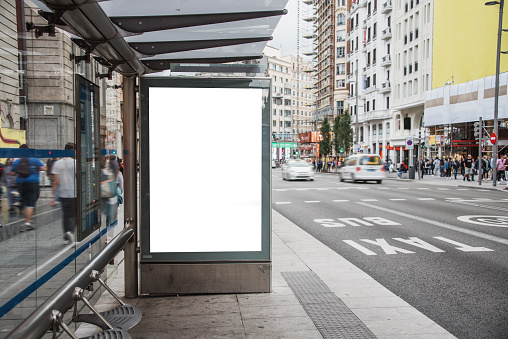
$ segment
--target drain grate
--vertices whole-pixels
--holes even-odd
[[[304,271],[302,272],[283,272],[282,275],[324,338],[345,338],[349,339],[358,338],[377,338],[357,317],[328,287],[316,274],[310,271]]]

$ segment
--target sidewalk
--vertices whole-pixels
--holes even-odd
[[[125,301],[139,307],[144,315],[139,324],[128,332],[135,338],[323,338],[455,338],[451,334],[378,283],[368,275],[272,209],[272,293],[186,296],[174,297],[142,297]],[[123,297],[123,264],[116,279],[107,283]],[[101,311],[110,309],[117,305],[107,293],[101,297],[97,306]],[[76,334],[81,337],[95,333],[95,328],[83,324]]]

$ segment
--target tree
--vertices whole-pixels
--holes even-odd
[[[339,122],[339,138],[341,146],[347,151],[352,147],[353,143],[353,130],[351,127],[351,117],[347,109],[345,111]]]
[[[341,145],[340,138],[340,131],[339,127],[340,125],[341,115],[337,115],[334,120],[333,129],[332,128],[333,133],[333,137],[332,144],[336,154],[338,155],[340,152]]]
[[[320,128],[320,132],[322,137],[322,139],[319,143],[320,149],[320,154],[324,155],[325,159],[331,151],[332,146],[331,139],[331,128],[327,117],[325,115],[325,117],[322,124]]]

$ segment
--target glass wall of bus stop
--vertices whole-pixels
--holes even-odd
[[[45,25],[46,21],[38,15],[38,9],[29,2],[18,0],[8,0],[0,2],[0,102],[1,108],[0,131],[1,194],[0,207],[0,327],[0,333],[5,335],[38,307],[87,262],[103,248],[107,240],[119,232],[118,221],[123,225],[123,205],[117,205],[117,196],[107,199],[100,199],[100,180],[107,174],[119,177],[117,158],[122,155],[122,107],[121,76],[114,73],[111,81],[102,75],[108,70],[93,61],[89,63],[71,60],[71,55],[81,56],[85,53],[72,43],[70,35],[57,29],[55,36],[43,35],[37,38],[33,31],[26,31],[26,23],[32,22],[36,25]],[[52,167],[61,179],[68,174],[68,166],[62,166],[63,158],[70,158],[71,164],[76,161],[75,173],[71,173],[72,183],[78,184],[76,199],[69,195],[69,189],[59,198],[60,189],[65,189],[63,180],[54,194],[52,186],[54,175],[45,168]],[[19,158],[33,157],[30,181],[38,182],[28,189],[19,187],[17,175],[10,176],[11,164],[18,165]],[[71,236],[66,237],[63,225],[64,208],[67,215],[74,216],[69,206],[75,206],[77,213],[68,223],[72,225]],[[116,275],[118,260],[108,267],[102,277],[110,279]],[[103,291],[96,287],[88,296],[94,303]],[[33,204],[31,224],[27,224],[26,214],[30,209]],[[66,150],[66,145],[76,145],[76,151]],[[28,150],[19,149],[24,144],[28,145]],[[29,199],[30,193],[39,198]],[[110,165],[111,171],[103,169]],[[103,211],[109,211],[108,218]]]

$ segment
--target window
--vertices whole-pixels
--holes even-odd
[[[416,95],[418,92],[418,79],[414,79],[414,94]]]
[[[280,116],[283,116],[283,110],[282,109],[280,110],[279,111]]]
[[[289,121],[285,121],[284,123],[284,127],[289,128],[291,127],[291,122]]]
[[[337,47],[337,56],[338,58],[342,58],[345,57],[345,47]]]
[[[286,117],[291,116],[291,110],[284,110],[284,116]]]
[[[371,102],[367,101],[366,106],[366,112],[369,112],[370,108],[370,103]]]
[[[339,79],[341,80],[337,80],[337,84],[336,87],[339,88],[343,88],[347,87],[345,85],[345,80],[343,79]]]
[[[284,94],[287,95],[291,95],[291,89],[289,88],[285,88],[284,90]]]
[[[377,135],[377,129],[375,124],[372,128],[373,136],[376,137]]]
[[[387,123],[386,126],[386,132],[387,140],[390,134],[390,123]]]
[[[373,99],[372,102],[372,110],[374,111],[376,109],[375,106],[375,99]]]
[[[273,109],[273,115],[276,116],[277,112],[277,110],[275,109]]]
[[[337,25],[345,25],[346,21],[346,18],[344,14],[342,13],[340,13],[337,17]]]
[[[275,127],[277,127],[277,121],[275,120],[273,120],[272,126]]]
[[[337,101],[337,114],[342,115],[344,112],[344,101]]]
[[[396,128],[399,132],[401,129],[401,119],[400,114],[397,114],[396,117]]]
[[[337,75],[343,75],[345,74],[346,66],[345,68],[345,63],[341,63],[337,65]]]
[[[337,31],[337,42],[345,41],[346,39],[346,30],[341,30]]]
[[[404,117],[404,130],[410,130],[411,128],[411,119],[410,117],[406,117],[405,119]]]
[[[390,97],[387,97],[386,100],[386,109],[389,109],[390,107]]]

